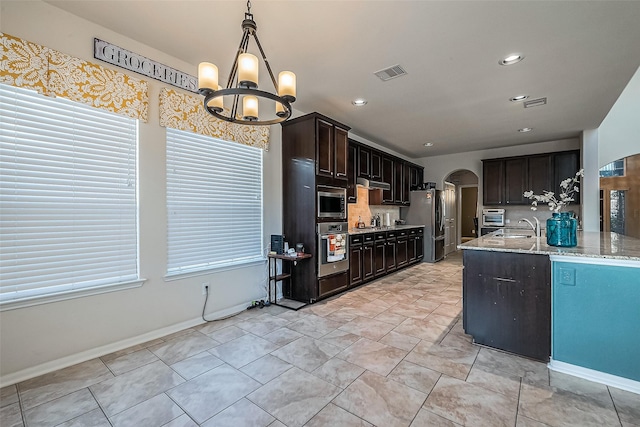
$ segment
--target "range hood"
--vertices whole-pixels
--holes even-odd
[[[368,180],[364,178],[357,178],[356,185],[369,189],[375,189],[390,190],[391,186],[387,183],[378,181],[374,181]]]

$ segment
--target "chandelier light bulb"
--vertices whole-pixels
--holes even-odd
[[[199,89],[208,89],[215,90],[219,87],[218,84],[218,70],[217,66],[211,63],[205,62],[200,62],[198,69],[198,85]]]
[[[286,99],[290,102],[295,101],[296,97],[296,76],[293,72],[289,71],[283,71],[279,73],[278,80],[278,95]]]
[[[243,53],[238,56],[238,84],[240,87],[255,88],[258,86],[258,72],[259,66],[257,57],[249,53]]]
[[[242,101],[243,109],[243,120],[253,121],[258,120],[258,101],[257,97],[253,96],[244,96]]]

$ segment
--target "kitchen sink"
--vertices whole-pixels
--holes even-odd
[[[533,235],[517,234],[498,234],[494,237],[507,238],[531,238],[532,236]]]

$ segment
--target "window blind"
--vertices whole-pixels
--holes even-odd
[[[132,119],[63,99],[46,97],[29,90],[0,84],[0,304],[120,284],[138,279],[136,172],[137,121]]]
[[[262,247],[262,149],[178,130],[167,128],[167,198],[168,220],[168,259],[167,274],[172,275],[256,261],[264,258]]]

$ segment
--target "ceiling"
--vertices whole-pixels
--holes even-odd
[[[298,89],[295,109],[305,112],[317,111],[351,127],[353,133],[413,158],[577,137],[582,130],[597,128],[640,64],[640,2],[636,1],[372,1],[287,1],[253,0],[251,9],[258,26],[258,35],[274,73],[287,69],[296,72]],[[210,1],[132,0],[108,1],[46,0],[50,4],[190,63],[194,69],[183,71],[195,74],[200,61],[216,63],[225,79],[241,37],[241,22],[247,7],[244,1]],[[374,72],[399,63],[409,74],[384,82],[374,76]],[[522,102],[509,102],[509,97],[527,93],[531,99],[547,97],[547,105],[525,109]],[[500,66],[497,61],[511,53],[520,53],[526,58],[513,66]],[[353,107],[351,100],[361,97],[369,101],[365,107]],[[266,70],[261,70],[261,86],[266,86]],[[534,128],[530,133],[517,132],[524,127]],[[434,147],[424,148],[426,142],[432,142]]]

